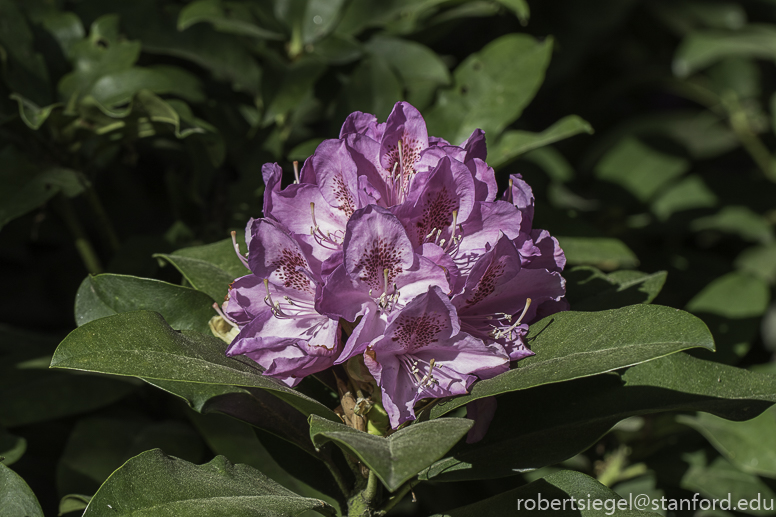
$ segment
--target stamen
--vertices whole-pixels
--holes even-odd
[[[459,211],[455,210],[452,212],[453,218],[453,219],[450,231],[451,231],[450,244],[453,244],[455,241],[455,231],[457,224],[457,220],[458,212]]]
[[[341,247],[341,243],[336,233],[341,233],[341,230],[336,230],[334,237],[329,230],[325,235],[317,224],[315,213],[315,203],[311,201],[310,206],[312,222],[313,226],[311,226],[310,231],[311,236],[313,237],[318,244],[328,249],[335,250],[339,249]]]
[[[300,183],[300,179],[298,165],[298,161],[293,161],[293,167],[295,179],[294,183],[298,184]]]
[[[248,262],[246,258],[240,253],[239,244],[237,243],[236,236],[236,231],[231,231],[231,236],[234,249],[238,257],[246,268],[249,268]]]
[[[520,325],[522,320],[525,316],[529,307],[530,307],[532,300],[529,298],[526,299],[526,304],[520,316],[513,325],[505,329],[500,329],[494,328],[492,335],[495,339],[499,339],[502,337],[509,336],[510,341],[514,339],[512,336],[515,329]]]

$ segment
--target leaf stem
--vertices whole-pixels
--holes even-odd
[[[406,496],[409,491],[420,481],[417,480],[410,480],[401,486],[394,495],[391,496],[381,510],[375,513],[375,517],[381,517],[385,515]]]
[[[99,259],[80,222],[77,217],[69,200],[63,195],[59,195],[56,200],[57,207],[60,214],[74,239],[75,246],[86,268],[89,273],[95,275],[103,272],[103,268]]]
[[[110,245],[111,249],[114,253],[119,251],[120,246],[120,242],[114,227],[104,207],[93,186],[90,184],[86,186],[86,197],[99,223],[102,230]]]

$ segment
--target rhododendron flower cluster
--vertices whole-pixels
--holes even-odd
[[[513,362],[532,355],[525,340],[529,324],[540,317],[565,309],[563,269],[566,260],[556,240],[543,230],[533,229],[534,199],[530,188],[519,175],[512,175],[507,191],[498,199],[494,170],[486,164],[485,134],[479,129],[458,146],[428,135],[423,116],[410,105],[400,101],[383,124],[373,115],[357,112],[347,118],[337,139],[325,140],[303,166],[294,183],[281,189],[281,167],[267,163],[262,170],[265,185],[264,218],[249,221],[246,231],[247,255],[239,255],[251,273],[235,280],[222,307],[225,318],[240,330],[226,354],[248,356],[265,368],[264,373],[294,387],[303,377],[354,359],[363,361],[380,393],[376,393],[394,428],[415,417],[414,407],[419,400],[466,394],[477,379],[490,378],[508,370]]]

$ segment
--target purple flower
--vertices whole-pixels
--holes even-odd
[[[546,231],[533,228],[535,199],[529,185],[518,175],[511,176],[509,189],[498,199],[494,170],[486,164],[485,134],[479,129],[458,146],[429,135],[421,113],[406,102],[399,102],[383,124],[373,115],[357,112],[347,118],[337,139],[323,141],[303,166],[294,184],[281,188],[282,171],[276,163],[261,168],[265,183],[264,219],[250,221],[246,230],[248,257],[239,256],[252,273],[233,282],[223,315],[240,330],[226,353],[247,355],[265,368],[265,373],[293,386],[306,376],[352,359],[374,378],[374,384],[359,378],[359,385],[378,386],[392,428],[415,418],[415,406],[420,400],[465,394],[477,379],[489,378],[508,370],[510,363],[533,354],[525,341],[530,323],[543,316],[567,308],[562,270],[566,261],[557,241]],[[470,408],[480,421],[470,440],[483,436],[496,403],[486,402]]]
[[[499,353],[465,332],[461,332],[456,311],[443,291],[437,287],[431,287],[428,292],[417,297],[392,318],[383,335],[375,338],[369,345],[364,356],[365,363],[381,388],[383,406],[389,416],[391,425],[394,429],[404,422],[415,418],[414,407],[419,400],[425,398],[437,398],[466,394],[479,371],[500,368],[507,370],[509,358],[505,354]]]

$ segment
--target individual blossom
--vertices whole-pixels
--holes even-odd
[[[438,398],[466,394],[480,371],[501,368],[506,371],[509,360],[506,354],[495,352],[481,341],[461,330],[455,309],[444,292],[438,287],[434,286],[411,302],[392,317],[383,334],[370,342],[364,354],[364,362],[380,386],[382,394],[382,404],[389,416],[391,426],[395,428],[407,421],[415,418],[414,407],[419,400],[426,398]]]
[[[227,350],[227,356],[246,355],[265,368],[264,374],[277,378],[291,386],[298,384],[304,376],[324,370],[331,366],[341,350],[339,323],[315,311],[315,297],[321,283],[300,246],[280,225],[268,220],[252,220],[249,226],[249,251],[246,263],[253,273],[237,279],[230,287],[228,299],[223,305],[224,316],[241,330]]]

